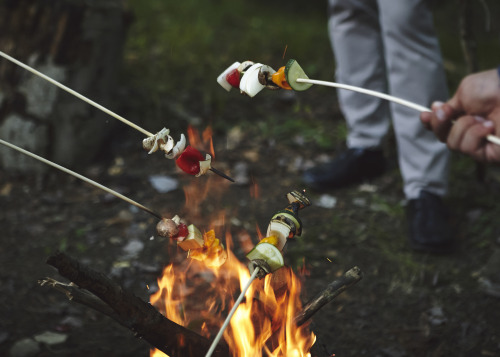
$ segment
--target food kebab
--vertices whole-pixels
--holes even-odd
[[[251,97],[253,97],[265,88],[273,90],[282,89],[288,90],[303,91],[311,87],[313,84],[305,83],[299,83],[296,79],[307,79],[307,76],[296,60],[292,59],[287,62],[286,66],[281,67],[276,71],[268,65],[246,61],[242,63],[236,62],[226,69],[217,79],[218,83],[229,92],[233,88],[239,88],[241,92]]]
[[[216,236],[213,229],[203,234],[194,224],[188,225],[177,215],[172,218],[164,218],[158,223],[156,227],[158,235],[164,237],[169,238],[177,242],[177,246],[188,252],[190,258],[205,262],[209,266],[220,266],[226,261],[227,255],[224,246]]]
[[[287,198],[289,203],[287,207],[273,215],[267,229],[266,237],[261,240],[246,256],[250,262],[249,266],[251,274],[255,268],[260,268],[257,277],[262,278],[268,273],[272,273],[280,268],[284,266],[283,251],[288,239],[292,239],[296,236],[301,236],[302,232],[302,223],[298,215],[299,210],[311,205],[310,201],[303,192],[295,190],[287,194]]]
[[[376,97],[402,105],[420,112],[431,112],[431,109],[413,102],[383,93],[355,86],[333,82],[310,79],[295,59],[290,59],[285,66],[282,67],[277,71],[266,65],[250,61],[246,61],[242,63],[236,62],[226,69],[217,79],[218,83],[229,92],[233,88],[239,88],[241,93],[253,97],[265,88],[272,89],[280,89],[300,91],[305,91],[313,85],[319,85],[348,90]],[[490,134],[485,138],[490,142],[500,146],[500,137]]]
[[[157,231],[160,236],[171,238],[177,241],[178,245],[183,249],[189,251],[191,259],[205,260],[206,264],[212,266],[219,266],[223,264],[227,258],[227,254],[222,243],[217,239],[213,230],[203,234],[192,224],[188,226],[176,215],[171,219],[163,218],[160,214],[149,208],[97,182],[42,157],[8,142],[0,139],[0,144],[10,148],[66,173],[113,195],[139,208],[161,220],[157,225]]]
[[[207,154],[203,155],[200,151],[189,145],[186,148],[186,139],[183,133],[181,135],[180,140],[176,143],[170,135],[170,129],[164,128],[157,133],[144,139],[143,142],[143,148],[147,150],[149,155],[159,150],[164,152],[167,159],[175,159],[178,167],[183,171],[191,175],[198,177],[207,173],[208,170],[214,170],[211,166],[211,155]],[[224,175],[222,176],[228,179],[233,180]],[[218,171],[216,173],[220,174]]]
[[[251,272],[256,268],[260,268],[257,276],[261,278],[267,274],[275,271],[284,265],[283,250],[288,240],[301,235],[302,231],[302,223],[298,215],[300,209],[310,206],[310,200],[302,193],[296,190],[286,194],[290,205],[273,215],[267,229],[266,237],[262,239],[246,256],[250,261],[249,267]],[[171,219],[163,218],[156,226],[158,235],[175,240],[178,246],[189,253],[189,257],[199,260],[205,260],[210,264],[219,266],[224,263],[227,257],[223,244],[216,238],[213,229],[203,235],[198,228],[192,224],[188,226],[177,216]]]
[[[244,297],[253,280],[258,277],[262,279],[269,273],[273,273],[284,265],[283,257],[282,253],[288,239],[296,236],[300,236],[302,231],[302,224],[298,216],[299,210],[308,206],[311,204],[309,200],[302,192],[297,191],[293,191],[287,194],[289,205],[283,210],[277,212],[272,218],[267,231],[267,237],[263,239],[256,245],[254,249],[247,254],[247,257],[250,261],[249,267],[251,271],[251,276],[245,284],[229,313],[206,354],[205,357],[210,357],[214,351],[230,321]]]

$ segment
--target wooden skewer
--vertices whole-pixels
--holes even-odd
[[[55,85],[61,89],[73,95],[98,109],[119,120],[133,128],[150,137],[154,136],[154,134],[148,131],[110,110],[88,98],[68,87],[48,76],[42,73],[12,57],[0,51],[0,56],[10,61],[34,74],[42,78]],[[213,168],[209,169],[215,173],[222,177],[234,182],[234,180],[220,171]]]
[[[1,51],[0,52],[0,56],[1,56],[36,75],[44,79],[60,88],[65,91],[75,96],[100,110],[117,119],[139,131],[148,136],[153,136],[154,134],[146,130],[117,114],[97,103],[77,92],[59,82],[27,65],[8,55]]]
[[[0,139],[0,144],[6,146],[33,158],[73,176],[117,197],[149,213],[157,218],[161,220],[163,217],[159,214],[152,210],[125,196],[111,189],[88,178],[53,162],[15,145]]]
[[[334,82],[317,80],[312,79],[298,78],[296,81],[300,83],[307,83],[331,87],[349,90],[373,96],[400,104],[407,107],[414,109],[421,112],[433,112],[430,108],[393,96],[383,93],[354,86],[350,85],[342,84]],[[494,135],[490,134],[485,138],[490,142],[500,146],[500,138]]]
[[[236,301],[219,331],[206,354],[205,357],[210,357],[214,351],[223,334],[236,310],[239,305],[243,299],[248,289],[253,281],[257,276],[261,268],[256,267],[253,272],[250,278],[245,285]]]

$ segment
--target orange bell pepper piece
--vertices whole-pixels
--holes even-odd
[[[284,73],[285,67],[284,65],[283,67],[279,68],[279,70],[272,75],[272,82],[279,86],[279,87],[285,89],[290,90],[292,89],[286,80],[285,71]]]

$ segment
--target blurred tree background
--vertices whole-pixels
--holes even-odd
[[[232,92],[228,94],[217,84],[216,77],[228,66],[235,61],[253,60],[278,68],[291,58],[297,59],[311,78],[334,80],[334,60],[327,33],[327,1],[266,1],[258,0],[249,2],[225,0],[206,2],[187,0],[181,2],[156,0],[149,1],[129,0],[128,4],[135,19],[130,30],[126,47],[123,79],[136,91],[126,99],[138,111],[133,114],[154,130],[165,124],[182,129],[191,116],[195,124],[212,124],[216,129],[224,131],[236,124],[262,129],[257,135],[276,135],[276,127],[268,122],[273,118],[282,125],[284,120],[278,111],[266,119],[268,125],[256,125],[259,120],[259,107],[266,107],[265,102],[276,100],[277,93],[263,93],[253,100],[253,107],[246,109],[250,100]],[[467,65],[462,47],[461,20],[464,13],[471,24],[471,32],[477,44],[476,52],[480,70],[497,65],[500,52],[499,26],[496,20],[500,5],[496,0],[448,0],[432,2],[437,30],[441,43],[451,92],[455,89],[461,77],[467,73]],[[333,89],[315,88],[301,95],[305,100],[281,111],[289,119],[299,120],[306,119],[316,134],[306,135],[306,139],[322,146],[332,146],[331,140],[324,138],[317,129],[328,128],[331,111],[315,117],[300,115],[313,109],[316,103],[330,101],[330,107],[336,101]],[[290,131],[307,129],[299,124],[288,124]],[[279,133],[285,137],[291,135],[285,128]],[[462,11],[463,2],[468,2],[467,11]]]

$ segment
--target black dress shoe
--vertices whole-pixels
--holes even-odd
[[[345,151],[334,160],[326,164],[314,167],[303,172],[303,180],[306,185],[315,190],[320,191],[333,188],[337,188],[361,182],[364,180],[373,178],[382,174],[385,170],[386,163],[382,150],[376,150],[357,148],[350,148]]]
[[[440,197],[426,191],[421,191],[418,198],[410,200],[407,206],[407,217],[409,228],[409,240],[411,248],[417,251],[432,253],[449,253],[454,249],[451,228],[449,224],[449,214]]]

